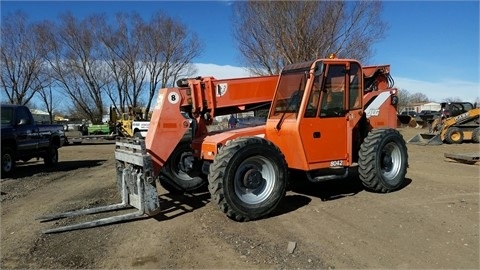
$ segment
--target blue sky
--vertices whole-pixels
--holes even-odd
[[[480,97],[479,68],[479,1],[384,1],[384,12],[382,16],[389,25],[386,38],[376,43],[373,58],[364,65],[383,64],[390,64],[392,76],[398,89],[407,89],[410,93],[421,92],[436,101],[454,97],[473,102]],[[46,19],[54,20],[61,12],[72,11],[78,18],[94,13],[104,13],[111,15],[121,11],[125,12],[136,11],[148,19],[155,10],[162,10],[170,16],[179,19],[192,31],[196,32],[206,46],[203,55],[195,59],[200,75],[222,78],[248,76],[247,72],[240,65],[239,56],[232,40],[230,19],[232,15],[230,1],[102,1],[98,2],[88,1],[1,1],[1,11],[2,17],[9,12],[21,10],[28,14],[30,20],[35,21]]]

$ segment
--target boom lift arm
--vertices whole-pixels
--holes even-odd
[[[151,156],[157,171],[164,165],[175,147],[183,137],[190,126],[189,121],[182,116],[181,112],[186,112],[192,119],[192,133],[191,138],[200,138],[208,133],[207,126],[211,124],[213,117],[252,110],[258,108],[269,108],[273,96],[278,76],[261,76],[263,77],[239,78],[218,80],[212,77],[200,77],[188,80],[182,80],[178,82],[179,87],[161,89],[158,95],[157,102],[152,115],[149,131],[145,140],[148,151]],[[167,146],[164,142],[169,142]]]

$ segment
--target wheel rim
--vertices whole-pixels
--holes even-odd
[[[12,166],[12,159],[10,155],[4,155],[2,159],[2,167],[5,172],[9,172],[11,170]]]
[[[460,136],[461,137],[459,132],[455,131],[451,134],[451,138],[453,141],[457,141],[460,140]]]
[[[172,172],[175,176],[184,181],[188,181],[193,180],[193,178],[189,172],[189,171],[190,170],[185,167],[187,162],[191,163],[192,161],[193,163],[193,154],[190,152],[183,152],[177,154],[174,159],[175,164],[174,169]]]
[[[275,181],[276,175],[274,166],[269,160],[264,157],[258,156],[254,156],[243,161],[235,172],[234,188],[236,196],[243,202],[249,204],[257,204],[266,200],[271,194],[275,185]]]
[[[400,148],[397,144],[393,142],[389,142],[389,143],[385,145],[381,154],[381,172],[384,179],[388,182],[392,184],[394,181],[394,179],[398,174],[400,172],[402,160],[402,154]]]

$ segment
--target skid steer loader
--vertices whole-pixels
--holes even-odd
[[[416,135],[406,142],[408,143],[422,145],[440,145],[444,142],[451,144],[459,144],[466,140],[470,140],[478,144],[480,140],[480,122],[479,118],[480,114],[480,108],[475,108],[464,112],[464,109],[454,110],[458,113],[448,114],[455,116],[448,117],[442,116],[435,119],[434,120],[429,130],[429,133],[421,133]],[[467,106],[463,102],[462,108],[473,108],[473,105]]]
[[[139,210],[130,214],[51,229],[45,233],[85,228],[137,218],[144,215],[152,216],[162,212],[156,185],[162,185],[167,191],[176,192],[193,191],[207,184],[211,199],[226,216],[236,221],[255,220],[266,216],[275,209],[285,194],[287,183],[290,169],[305,173],[304,179],[316,182],[349,177],[352,167],[358,168],[359,176],[366,189],[376,192],[391,192],[399,189],[404,185],[408,164],[408,155],[404,139],[396,129],[397,121],[397,89],[393,87],[389,65],[369,66],[363,67],[356,60],[332,58],[287,65],[278,76],[224,79],[208,77],[180,80],[175,88],[160,89],[145,140],[128,138],[117,141],[115,150],[117,181],[122,197],[122,202],[116,205],[46,216],[42,219],[52,219],[133,206]],[[261,108],[270,108],[265,125],[209,132],[207,127],[215,116],[255,110]],[[190,120],[185,118],[181,112],[188,114]]]

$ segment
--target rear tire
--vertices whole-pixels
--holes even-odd
[[[373,191],[386,193],[396,190],[404,185],[408,164],[408,155],[406,145],[402,136],[397,130],[391,129],[375,129],[370,132],[365,139],[360,148],[359,155],[359,173],[360,179],[366,188]]]
[[[9,147],[3,147],[2,145],[1,154],[1,167],[2,165],[1,172],[2,172],[1,177],[6,177],[11,175],[14,169],[16,164],[14,154],[14,150]]]
[[[284,156],[277,147],[270,142],[262,138],[254,137],[247,137],[238,139],[232,141],[221,149],[210,166],[209,181],[209,190],[211,194],[213,202],[217,203],[218,207],[230,218],[237,221],[246,221],[260,218],[268,214],[275,209],[285,194],[288,173],[287,166]]]
[[[445,135],[445,141],[450,144],[461,144],[463,141],[464,135],[461,129],[457,127],[449,127]]]
[[[186,191],[193,191],[198,189],[206,183],[206,178],[202,173],[201,168],[198,164],[194,163],[192,168],[185,168],[181,165],[185,163],[181,161],[189,159],[193,161],[192,151],[190,145],[190,140],[183,139],[177,146],[172,153],[162,169],[159,181],[163,188],[172,193],[182,193]]]
[[[472,141],[476,143],[480,143],[480,128],[476,127],[478,128],[475,128],[472,132]]]
[[[58,164],[58,149],[55,145],[51,145],[44,155],[44,164],[49,167],[52,167]]]

